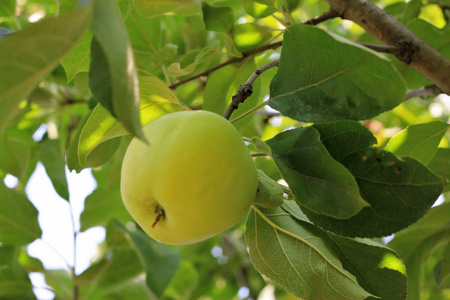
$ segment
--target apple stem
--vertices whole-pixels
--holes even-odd
[[[155,213],[157,213],[157,215],[155,221],[152,225],[152,228],[154,228],[158,222],[159,222],[162,217],[163,221],[165,218],[165,213],[164,209],[158,206],[155,209]]]

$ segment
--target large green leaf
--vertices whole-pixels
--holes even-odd
[[[94,15],[91,27],[94,37],[91,46],[90,87],[92,92],[98,101],[116,117],[130,133],[143,139],[145,139],[143,135],[140,122],[139,107],[139,86],[133,53],[126,31],[118,4],[114,1],[104,0],[96,0],[95,3]]]
[[[338,36],[313,26],[294,25],[289,27],[285,33],[278,72],[271,82],[270,100],[269,105],[283,114],[300,121],[319,122],[347,119],[360,120],[370,118],[391,109],[400,104],[405,95],[405,87],[402,79],[390,62],[383,56]]]
[[[0,4],[0,17],[10,17],[15,15],[15,12],[16,0],[3,0]]]
[[[273,37],[273,32],[270,28],[259,25],[255,23],[244,23],[236,26],[232,31],[232,37],[238,51],[243,52],[249,51],[263,45],[269,41]]]
[[[407,156],[415,159],[424,164],[428,164],[437,151],[440,142],[450,126],[449,124],[439,121],[429,122],[431,123],[418,124],[409,126],[405,129],[391,138],[385,149],[400,157]]]
[[[408,279],[408,299],[420,299],[422,282],[423,268],[426,260],[432,255],[433,251],[439,247],[447,244],[450,239],[450,203],[446,203],[433,208],[420,220],[415,224],[404,230],[396,234],[394,238],[388,245],[397,252],[406,264]]]
[[[247,13],[253,17],[258,19],[259,18],[264,18],[269,16],[278,10],[269,3],[267,4],[262,4],[257,2],[259,1],[251,0],[243,0],[243,5]]]
[[[146,273],[146,282],[148,286],[157,296],[161,296],[170,281],[177,271],[180,263],[180,256],[178,253],[170,251],[167,247],[152,240],[142,231],[138,230],[131,231],[122,226],[119,227],[128,234],[142,264]]]
[[[357,238],[352,239],[324,232],[321,236],[336,254],[342,263],[344,268],[356,277],[360,286],[372,294],[384,299],[397,299],[402,300],[406,298],[406,270],[404,264],[395,252],[390,249],[370,240]],[[301,212],[297,206],[290,202],[285,202],[282,208],[303,223],[310,223],[306,216]]]
[[[40,238],[42,233],[38,221],[38,212],[37,210],[24,194],[7,188],[1,180],[0,185],[0,243],[7,245],[24,245],[32,242],[36,239]]]
[[[30,299],[37,299],[33,292],[33,286],[24,267],[19,262],[19,249],[11,246],[1,245],[0,248],[0,299],[21,299],[25,300]]]
[[[373,148],[356,152],[344,158],[341,162],[355,177],[359,187],[361,195],[371,206],[363,208],[358,214],[346,220],[342,220],[315,213],[303,206],[302,209],[313,223],[332,232],[342,235],[354,237],[379,237],[389,235],[414,223],[425,214],[441,193],[444,185],[444,180],[433,173],[426,167],[412,158],[399,158],[389,152]]]
[[[75,137],[69,150],[69,155],[73,163],[68,166],[72,169],[77,169],[76,159],[82,169],[85,165],[89,158],[90,153],[97,147],[103,143],[111,139],[129,134],[121,124],[101,105],[97,105],[88,118],[82,129],[79,131],[79,135]],[[144,126],[153,120],[167,113],[187,109],[186,107],[182,106],[173,92],[162,81],[155,77],[140,77],[140,92],[141,99],[140,103],[141,125]]]
[[[249,254],[256,269],[294,295],[308,299],[365,299],[371,295],[360,286],[354,276],[344,269],[338,257],[329,246],[323,231],[309,223],[294,218],[280,207],[272,210],[258,208],[253,206],[246,225],[246,241],[249,248]]]
[[[345,219],[356,215],[360,210],[369,205],[366,201],[361,198],[357,182],[349,171],[332,157],[320,140],[319,132],[314,127],[302,127],[296,129],[283,132],[267,142],[272,151],[272,155],[279,169],[299,203],[311,210],[317,213],[333,217],[339,219]]]
[[[438,148],[436,153],[428,164],[427,166],[434,172],[447,180],[447,183],[444,189],[444,193],[450,191],[450,183],[449,185],[450,179],[450,149],[448,148]]]
[[[49,19],[43,21],[32,25],[24,29],[5,38],[0,41],[0,68],[2,71],[0,74],[0,104],[2,108],[0,111],[0,130],[8,120],[11,114],[34,88],[41,78],[50,73],[70,51],[84,35],[89,26],[92,15],[92,5],[88,5],[70,14]]]

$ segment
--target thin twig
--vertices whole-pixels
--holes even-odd
[[[279,60],[275,60],[262,66],[255,71],[248,79],[245,83],[241,85],[236,93],[232,98],[232,100],[229,106],[224,115],[224,118],[229,119],[232,113],[238,108],[239,104],[244,102],[252,93],[253,84],[258,77],[264,72],[270,69],[279,65]]]
[[[330,10],[326,12],[321,15],[307,21],[302,24],[306,25],[316,25],[323,22],[334,18],[339,17],[339,13],[336,11],[330,9]]]
[[[261,47],[251,50],[252,51],[243,52],[241,57],[235,57],[228,60],[205,71],[183,80],[169,86],[169,88],[173,90],[182,85],[193,80],[197,79],[201,77],[207,76],[211,73],[226,66],[237,62],[242,60],[247,57],[266,51],[271,49],[275,49],[281,47],[282,43],[281,41],[270,44]]]
[[[415,97],[434,96],[435,96],[440,94],[444,92],[438,88],[438,87],[434,85],[432,86],[427,86],[414,90],[408,90],[404,99],[404,101],[408,100]]]
[[[185,79],[169,86],[170,89],[174,90],[180,86],[184,84],[199,78],[207,76],[215,71],[222,68],[226,66],[240,61],[247,57],[272,49],[278,48],[282,46],[282,40],[271,44],[265,45],[249,51],[243,52],[241,57],[235,57],[228,60],[205,71]],[[320,23],[339,16],[335,11],[330,10],[321,15],[307,21],[302,24],[306,25],[316,25]]]
[[[382,45],[365,43],[361,42],[356,42],[361,45],[377,52],[385,53],[394,55],[398,55],[400,51],[399,47],[390,45]]]

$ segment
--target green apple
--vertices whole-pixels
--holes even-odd
[[[250,153],[237,130],[229,121],[214,113],[203,111],[184,111],[167,114],[146,125],[143,130],[148,144],[136,138],[132,140],[126,152],[123,162],[121,176],[121,194],[125,206],[133,218],[149,236],[162,243],[175,245],[199,242],[222,232],[237,224],[247,213],[255,197],[257,186],[257,171]]]

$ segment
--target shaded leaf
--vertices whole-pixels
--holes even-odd
[[[44,137],[39,144],[40,150],[40,160],[44,166],[47,174],[51,180],[51,181],[56,192],[64,199],[69,200],[69,193],[67,181],[65,173],[65,160],[64,153],[61,148],[59,140],[52,140],[47,137],[49,136],[44,136]]]
[[[448,148],[438,148],[436,152],[436,153],[428,164],[427,166],[434,172],[439,175],[443,177],[447,182],[444,188],[443,192],[447,192],[450,191],[450,183],[449,185],[450,179],[450,149]]]
[[[344,269],[338,257],[327,244],[323,237],[323,231],[306,222],[302,222],[285,212],[282,208],[278,208],[270,210],[257,208],[253,206],[248,218],[246,228],[246,241],[249,248],[249,254],[256,269],[291,293],[298,297],[309,299],[366,299],[370,294],[360,287],[355,277]]]
[[[1,245],[0,248],[0,299],[37,299],[33,292],[33,286],[24,267],[18,261],[20,249],[11,246]]]
[[[24,245],[33,242],[35,239],[40,238],[42,233],[38,221],[38,211],[28,199],[25,195],[14,190],[7,188],[2,181],[0,184],[0,243],[7,245]]]
[[[291,25],[285,33],[278,71],[271,83],[269,105],[283,114],[300,121],[311,122],[322,122],[343,119],[363,120],[375,116],[400,104],[405,95],[405,87],[402,79],[397,71],[385,57],[381,55],[314,26]]]
[[[145,141],[141,128],[139,110],[139,90],[138,79],[134,61],[133,53],[121,15],[117,2],[106,0],[96,0],[94,6],[94,15],[91,27],[94,37],[91,47],[91,52],[90,79],[89,84],[92,92],[97,100],[117,118],[129,132]]]
[[[428,164],[437,151],[440,142],[450,126],[450,125],[440,121],[432,121],[434,122],[411,125],[390,139],[385,149],[400,157],[406,156],[411,157],[424,164]]]
[[[72,50],[61,62],[61,63],[64,68],[66,72],[68,82],[72,81],[76,74],[80,72],[88,72],[89,70],[91,57],[90,55],[90,51],[92,39],[92,33],[88,31]]]
[[[0,103],[2,107],[0,111],[0,129],[8,121],[11,114],[17,107],[20,101],[24,100],[27,96],[35,87],[41,78],[50,73],[59,63],[64,58],[83,36],[89,26],[92,15],[92,6],[88,5],[70,14],[49,19],[43,20],[5,38],[0,41],[0,68],[2,71],[0,74]]]
[[[314,127],[302,127],[281,133],[266,143],[271,147],[273,157],[279,169],[294,195],[299,203],[304,206],[317,213],[340,219],[348,218],[358,213],[363,207],[368,206],[367,202],[361,198],[356,180],[346,168],[332,158],[327,150],[320,140],[319,132]]]
[[[445,203],[439,206],[434,207],[419,221],[406,229],[396,234],[394,238],[388,245],[397,252],[406,264],[408,279],[408,299],[420,299],[422,281],[423,267],[426,261],[438,247],[448,244],[450,237],[450,203]]]
[[[341,162],[353,175],[358,183],[361,195],[371,206],[363,208],[357,215],[345,220],[340,220],[317,214],[302,206],[304,212],[313,223],[327,230],[341,235],[355,237],[377,237],[386,236],[406,227],[420,219],[433,204],[441,193],[445,182],[423,165],[413,159],[407,157],[400,159],[391,153],[378,149],[370,148],[366,150],[356,152],[346,157]]]
[[[157,296],[161,296],[170,281],[177,271],[180,261],[180,256],[178,253],[170,251],[166,246],[153,241],[142,231],[131,231],[120,225],[119,228],[120,228],[129,235],[144,268],[146,272],[146,281],[148,286]]]
[[[234,15],[233,10],[229,7],[214,7],[207,4],[206,2],[202,1],[202,8],[203,18],[205,26],[208,31],[230,32],[234,25]]]
[[[314,124],[313,127],[319,131],[320,139],[332,157],[338,161],[340,161],[349,155],[360,150],[364,150],[372,146],[378,142],[370,130],[366,127],[355,121],[338,121],[319,124]]]

